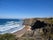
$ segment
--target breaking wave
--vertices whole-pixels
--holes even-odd
[[[4,25],[0,25],[0,34],[9,33],[13,33],[20,30],[24,28],[25,27],[21,24],[24,22],[20,21],[16,22],[18,21],[8,21],[10,22],[6,22]]]

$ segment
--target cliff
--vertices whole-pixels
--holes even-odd
[[[51,21],[53,25],[53,18],[30,18],[28,19],[23,19],[24,22],[23,25],[33,25],[34,23],[35,22],[37,21],[35,20],[45,21],[43,22],[51,24]]]

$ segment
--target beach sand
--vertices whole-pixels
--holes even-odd
[[[29,29],[29,26],[27,25],[23,25],[26,26],[22,29],[12,34],[16,35],[16,37],[20,37],[25,34],[25,31],[26,33]]]

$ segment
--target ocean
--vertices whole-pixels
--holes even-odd
[[[13,33],[20,30],[24,28],[23,24],[22,26],[23,22],[23,21],[19,19],[0,19],[0,34],[11,33]]]

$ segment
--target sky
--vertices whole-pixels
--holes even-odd
[[[53,0],[0,0],[0,18],[29,18],[42,17],[53,17]]]

